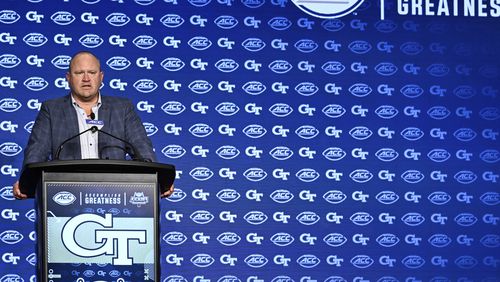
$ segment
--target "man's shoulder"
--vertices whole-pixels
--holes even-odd
[[[101,98],[102,103],[105,104],[115,104],[113,105],[120,104],[131,104],[131,102],[128,98],[112,96],[106,96],[102,95]]]
[[[64,95],[66,96],[63,96],[46,100],[42,102],[47,106],[57,106],[68,102],[70,98],[70,96],[68,95]]]

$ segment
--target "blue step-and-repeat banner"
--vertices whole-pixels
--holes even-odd
[[[152,140],[160,162],[174,164],[178,169],[175,194],[161,203],[161,281],[166,282],[341,282],[500,281],[500,212],[499,208],[500,142],[500,2],[468,0],[382,1],[218,0],[4,0],[0,2],[0,257],[0,281],[35,281],[35,220],[33,200],[14,201],[11,184],[19,177],[25,144],[42,101],[69,93],[65,75],[70,56],[80,50],[90,50],[100,57],[105,76],[101,94],[131,98]],[[128,271],[86,271],[80,266],[73,281],[133,281]],[[344,4],[340,10],[327,7]]]

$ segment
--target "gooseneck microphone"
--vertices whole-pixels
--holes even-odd
[[[93,133],[97,132],[99,130],[97,126],[93,126],[75,135],[70,137],[63,141],[58,148],[54,156],[53,160],[59,160],[59,157],[62,150],[65,144],[73,139],[78,137],[83,134],[90,131]]]

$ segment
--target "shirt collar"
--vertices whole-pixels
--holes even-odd
[[[96,107],[100,107],[102,103],[101,98],[100,92],[98,95],[98,100],[96,104],[92,106],[94,107],[92,108]],[[81,108],[78,104],[74,97],[73,98],[73,94],[70,94],[72,102],[73,105],[77,107]]]

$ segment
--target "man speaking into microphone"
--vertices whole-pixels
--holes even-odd
[[[129,100],[123,98],[107,96],[102,96],[99,90],[103,80],[104,74],[101,68],[99,59],[89,51],[82,51],[77,53],[72,57],[66,77],[71,91],[69,95],[44,102],[36,119],[24,153],[23,169],[27,164],[51,160],[100,159],[124,159],[129,155],[133,159],[145,161],[157,161],[151,141],[147,136],[145,130],[140,119]],[[13,186],[13,194],[16,199],[24,199],[28,196],[22,193],[18,181]],[[173,186],[160,196],[165,197],[173,194]],[[100,130],[103,134],[98,134]]]

